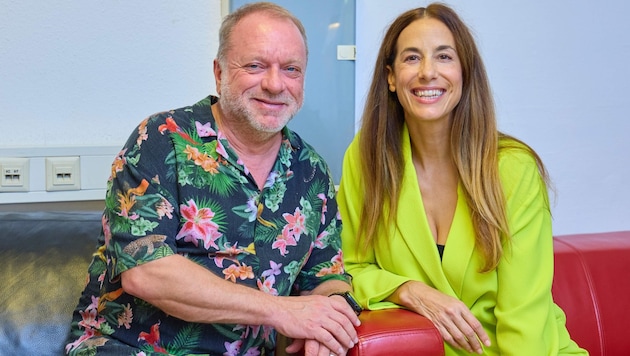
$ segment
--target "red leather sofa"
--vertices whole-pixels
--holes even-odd
[[[593,356],[607,356],[630,355],[630,231],[556,236],[554,240],[555,271],[552,292],[555,300],[567,314],[567,327],[573,339]],[[364,311],[360,317],[362,324],[358,329],[360,342],[347,354],[353,356],[426,355],[444,355],[443,342],[437,330],[427,318],[405,310],[385,310],[381,311]]]

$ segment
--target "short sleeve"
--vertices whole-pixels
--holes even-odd
[[[111,265],[111,279],[115,279],[123,272],[138,265],[163,257],[174,254],[176,250],[175,238],[179,224],[176,200],[177,188],[173,155],[173,147],[168,135],[160,133],[160,127],[164,122],[163,115],[158,114],[143,121],[136,129],[115,159],[112,168],[107,190],[104,226],[108,260]]]

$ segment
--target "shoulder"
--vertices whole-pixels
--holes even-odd
[[[356,162],[357,160],[360,156],[361,148],[360,149],[361,142],[360,144],[361,138],[361,131],[358,131],[355,135],[350,143],[346,149],[346,151],[344,157],[344,161],[349,159],[352,162]]]
[[[162,132],[167,131],[173,131],[177,128],[186,130],[195,128],[195,123],[198,122],[201,124],[214,121],[210,107],[216,98],[212,96],[208,96],[192,105],[186,106],[171,110],[158,112],[150,116],[145,120],[147,126],[154,128]]]
[[[312,145],[305,140],[296,132],[292,130],[287,127],[283,128],[283,134],[289,142],[292,148],[296,152],[298,152],[298,156],[300,161],[308,160],[312,164],[317,164],[321,162],[326,167],[326,163],[323,157]]]
[[[529,146],[517,141],[508,140],[501,143],[498,158],[499,174],[505,195],[508,200],[515,198],[515,196],[529,193],[538,194],[543,191],[546,192],[546,185],[541,174],[539,163],[536,158],[535,153]]]

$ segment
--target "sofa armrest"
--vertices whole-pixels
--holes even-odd
[[[430,320],[416,313],[403,309],[384,309],[386,310],[364,311],[360,314],[361,325],[357,328],[359,343],[348,352],[347,356],[408,355],[444,355],[444,342],[437,329]]]

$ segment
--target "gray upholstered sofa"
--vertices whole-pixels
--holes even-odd
[[[96,240],[100,231],[100,212],[0,212],[0,356],[29,355],[45,356],[63,354],[63,344],[68,333],[72,313],[83,287],[82,283],[85,279],[89,262],[96,246]]]

